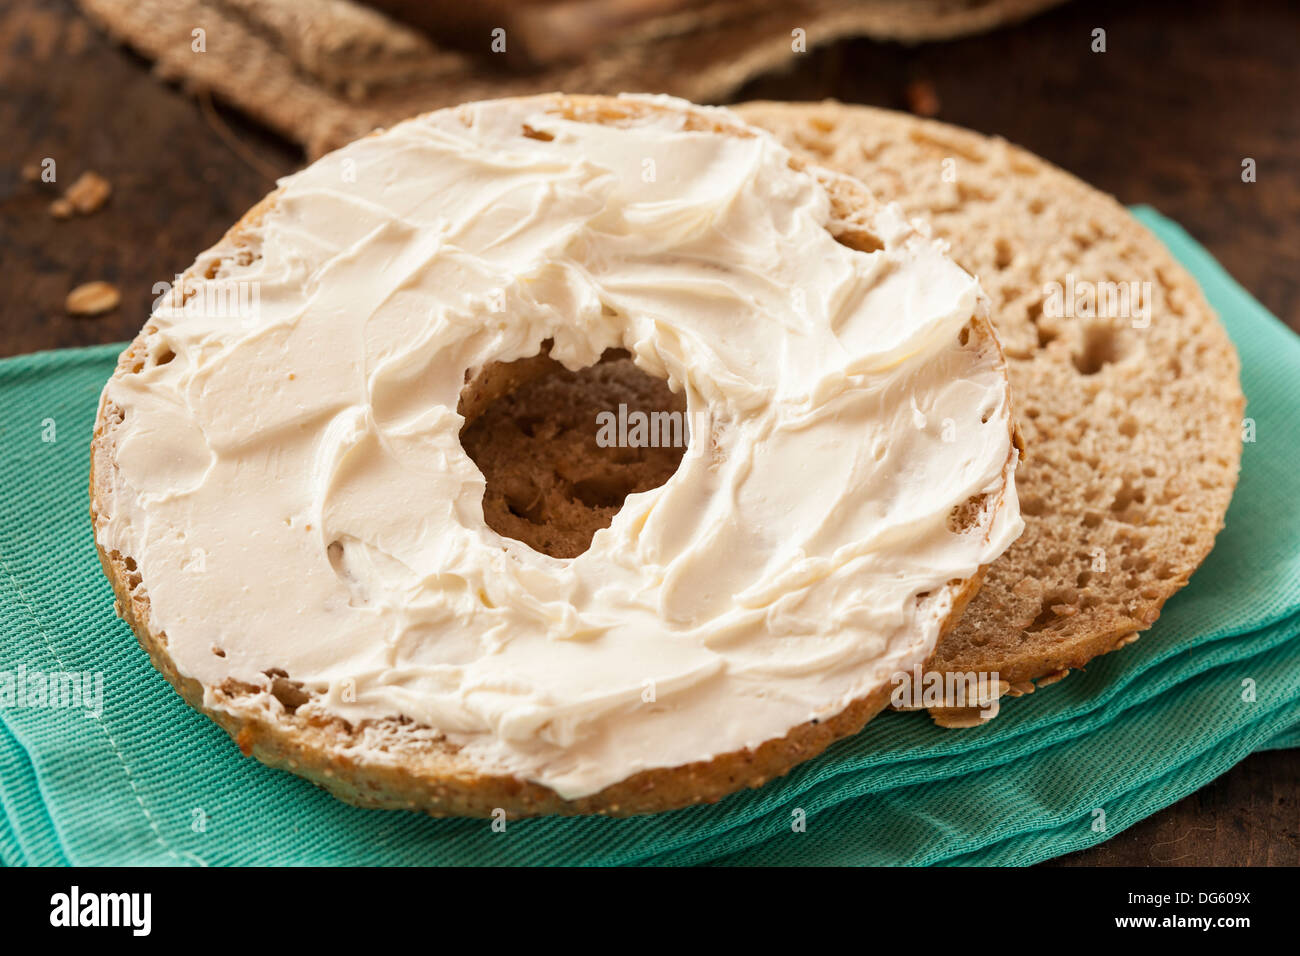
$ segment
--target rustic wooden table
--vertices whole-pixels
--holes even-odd
[[[814,99],[829,97],[904,109],[909,82],[931,83],[941,103],[937,117],[1022,144],[1129,203],[1148,202],[1185,225],[1265,306],[1300,331],[1300,8],[1283,0],[1246,5],[1225,1],[1143,3],[1075,2],[1016,27],[981,37],[913,49],[853,40],[802,56],[792,72],[756,79],[737,98]],[[129,339],[147,316],[155,285],[181,271],[282,176],[302,164],[297,148],[223,108],[157,81],[143,60],[113,45],[66,0],[0,0],[0,270],[7,292],[0,300],[0,355]],[[1300,865],[1300,750],[1255,754],[1217,781],[1096,848],[1053,862],[1062,865]],[[58,189],[87,169],[100,173],[114,185],[111,201],[91,216],[57,220],[47,210]],[[98,319],[77,319],[64,314],[64,297],[76,284],[101,278],[122,291],[121,307]],[[22,167],[54,158],[60,186],[24,181]],[[1241,182],[1241,162],[1248,157],[1257,161],[1257,183]],[[1089,51],[1091,31],[1107,30],[1107,53]]]

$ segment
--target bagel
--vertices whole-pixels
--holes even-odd
[[[97,546],[121,613],[157,668],[190,703],[226,729],[246,754],[298,774],[359,806],[417,809],[436,814],[649,813],[704,802],[770,779],[854,731],[888,703],[892,678],[923,665],[992,562],[1021,530],[1013,480],[1017,451],[1006,370],[979,285],[893,207],[879,205],[858,182],[811,166],[730,113],[666,99],[553,96],[478,103],[428,114],[358,141],[287,179],[194,264],[125,351],[102,396],[91,451],[91,511]],[[556,558],[488,526],[484,481],[460,437],[549,362],[576,373],[621,348],[634,366],[685,398],[691,441],[665,484],[631,495],[579,554]]]
[[[1235,488],[1241,456],[1244,405],[1237,352],[1194,279],[1128,211],[1112,198],[1031,153],[998,138],[885,110],[836,103],[798,104],[755,102],[736,108],[747,121],[767,129],[803,158],[859,178],[879,198],[929,222],[962,266],[978,276],[993,300],[993,322],[1007,355],[1016,407],[1028,451],[1017,478],[1027,531],[991,569],[979,596],[941,644],[932,667],[949,673],[996,672],[1017,695],[1058,680],[1095,657],[1129,645],[1158,619],[1164,603],[1185,584],[1212,548]],[[1088,305],[1083,293],[1108,285],[1139,290],[1128,313]],[[968,726],[971,716],[939,708],[935,719]]]

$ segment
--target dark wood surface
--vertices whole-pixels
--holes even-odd
[[[1017,142],[1129,203],[1150,203],[1188,228],[1250,292],[1294,329],[1300,330],[1300,5],[1286,2],[1096,2],[1080,0],[1024,24],[985,36],[915,48],[853,40],[803,55],[788,72],[750,82],[739,98],[816,99],[826,97],[905,109],[908,83],[931,83],[939,99],[939,118]],[[220,106],[157,81],[144,61],[111,43],[66,0],[0,0],[0,319],[0,355],[129,339],[148,316],[153,286],[181,271],[282,176],[302,164],[299,149]],[[1053,862],[1062,865],[1300,865],[1300,751],[1255,754],[1210,785],[1097,847]],[[105,175],[115,189],[107,206],[90,216],[56,221],[47,209],[60,190],[86,169]],[[122,306],[99,319],[77,319],[64,314],[64,296],[77,284],[102,278],[119,286]],[[21,168],[49,157],[57,162],[58,185],[25,182]],[[1257,161],[1257,183],[1241,182],[1241,162],[1247,156]],[[1091,31],[1107,30],[1107,53],[1090,52]]]

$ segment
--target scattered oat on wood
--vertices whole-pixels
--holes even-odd
[[[51,215],[58,219],[66,219],[71,218],[74,214],[74,209],[70,201],[61,197],[51,202],[49,209]]]
[[[65,197],[77,212],[83,215],[91,214],[103,206],[111,194],[112,188],[107,179],[92,171],[88,171],[81,174],[66,191]]]
[[[103,281],[92,281],[74,288],[68,295],[65,301],[65,308],[70,315],[85,317],[97,316],[116,308],[120,302],[120,293],[113,284]]]
[[[35,183],[40,179],[41,167],[35,163],[28,163],[23,166],[21,170],[21,176],[24,182],[31,183]]]

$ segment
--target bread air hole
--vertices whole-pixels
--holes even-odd
[[[549,342],[537,356],[509,363],[494,363],[473,376],[462,391],[459,410],[466,420],[460,436],[463,448],[484,475],[486,485],[483,504],[485,522],[493,530],[554,558],[573,558],[588,550],[595,532],[609,526],[629,495],[661,487],[676,471],[690,438],[684,397],[673,393],[665,381],[647,374],[622,350],[608,349],[597,363],[574,373],[549,357]]]
[[[835,240],[848,248],[865,253],[872,253],[884,249],[884,243],[878,236],[864,229],[856,228],[847,228],[834,235]]]
[[[264,672],[267,677],[271,679],[270,692],[290,714],[294,713],[297,709],[310,701],[311,697],[300,682],[291,680],[286,672],[281,669],[276,668]]]
[[[1038,614],[1025,628],[1025,632],[1030,634],[1053,629],[1078,613],[1079,594],[1075,588],[1065,588],[1049,592],[1043,597]]]
[[[1071,356],[1074,366],[1082,375],[1089,376],[1097,374],[1107,365],[1122,360],[1127,353],[1127,345],[1120,330],[1112,326],[1101,323],[1091,323],[1084,326],[1081,333],[1079,347]]]

